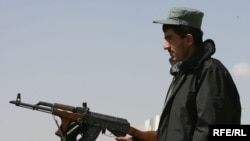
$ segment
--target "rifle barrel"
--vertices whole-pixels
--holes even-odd
[[[40,104],[42,103],[40,101],[39,103],[34,105],[20,102],[21,101],[10,101],[11,104],[15,104],[17,106],[26,108],[39,111],[47,113],[52,113],[52,111],[53,105],[51,108],[51,105],[47,105],[50,103],[43,104],[45,103]],[[44,106],[39,106],[42,105],[43,105]],[[48,107],[45,107],[46,106]]]

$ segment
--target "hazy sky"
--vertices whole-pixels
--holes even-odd
[[[248,0],[211,0],[207,1],[201,0],[104,0],[0,0],[0,16],[1,20],[0,45],[0,108],[1,112],[0,121],[0,140],[17,141],[15,140],[28,141],[60,140],[54,133],[57,128],[51,115],[9,105],[9,100],[16,100],[16,93],[22,93],[22,101],[34,104],[41,100],[53,103],[62,103],[74,106],[81,106],[82,102],[87,102],[91,111],[124,118],[128,120],[132,126],[143,129],[144,121],[149,118],[161,113],[163,103],[171,78],[169,71],[168,53],[162,49],[163,35],[160,24],[152,24],[152,21],[166,18],[169,7],[182,6],[200,9],[205,12],[202,28],[204,32],[204,39],[211,38],[216,42],[216,53],[213,57],[221,60],[231,73],[239,90],[242,104],[242,124],[250,124],[249,82],[250,76],[250,49],[249,45],[250,21],[250,4]],[[111,137],[99,136],[98,140],[113,141]]]

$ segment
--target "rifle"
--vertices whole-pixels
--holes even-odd
[[[117,117],[102,114],[93,112],[91,112],[87,106],[87,103],[83,103],[81,107],[74,107],[67,105],[56,103],[53,104],[51,103],[40,101],[34,105],[21,102],[21,94],[18,92],[16,100],[10,101],[11,104],[15,104],[17,106],[26,108],[43,112],[48,113],[60,117],[61,121],[61,125],[59,125],[54,116],[54,119],[59,129],[54,133],[61,138],[61,141],[95,141],[98,136],[99,136],[100,132],[105,133],[106,129],[116,136],[124,136],[128,134],[132,136],[134,140],[143,141],[156,141],[156,131],[142,131],[130,126],[130,123],[125,119]]]

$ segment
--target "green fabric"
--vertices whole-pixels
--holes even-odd
[[[202,20],[204,13],[200,11],[195,9],[183,7],[176,7],[169,10],[168,17],[166,19],[162,20],[152,21],[155,23],[163,24],[176,25],[183,25],[199,29],[201,28]]]

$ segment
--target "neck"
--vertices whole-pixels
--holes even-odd
[[[187,52],[186,56],[183,60],[183,62],[188,60],[197,52],[197,48],[194,46],[190,46],[189,50]]]

